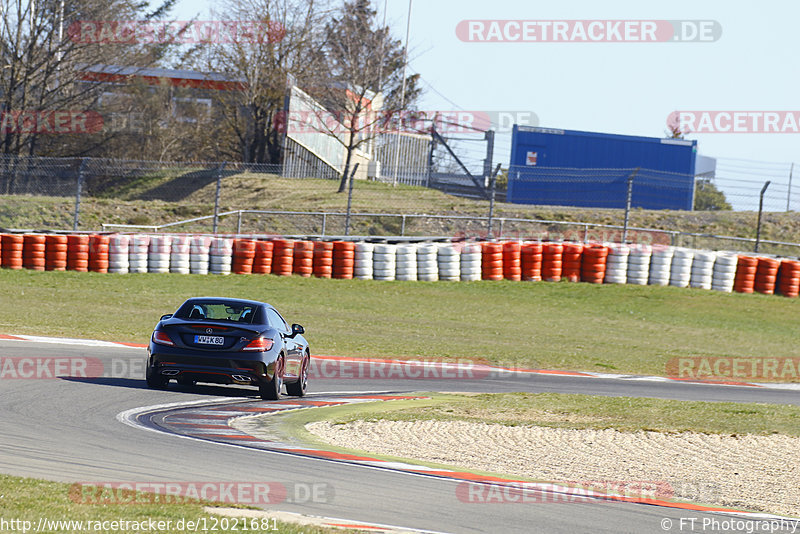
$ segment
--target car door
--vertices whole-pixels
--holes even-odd
[[[292,379],[296,378],[299,374],[302,355],[302,348],[291,334],[290,328],[287,323],[279,313],[274,308],[268,307],[267,314],[270,325],[278,331],[283,339],[286,351],[285,372],[286,378]]]

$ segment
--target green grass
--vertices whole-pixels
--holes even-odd
[[[766,356],[798,357],[797,330],[800,300],[774,296],[733,294],[668,287],[600,285],[567,283],[477,282],[390,282],[245,275],[112,274],[0,270],[0,332],[91,338],[146,343],[158,316],[172,312],[189,296],[213,295],[259,299],[273,303],[290,321],[304,324],[314,354],[346,356],[429,359],[468,359],[521,367],[665,375],[670,358],[691,356],[761,357]]]
[[[193,531],[202,530],[203,523],[211,528],[215,520],[221,520],[223,516],[218,516],[205,511],[204,507],[215,503],[202,502],[176,503],[151,502],[160,498],[138,494],[136,504],[119,503],[103,504],[81,502],[80,497],[70,497],[71,484],[10,476],[0,474],[0,517],[5,521],[16,521],[6,525],[2,531],[20,532],[24,521],[31,522],[27,526],[29,532],[37,527],[40,517],[53,521],[84,521],[84,531],[92,530],[85,522],[128,521],[129,529],[95,528],[94,531],[121,532],[148,532],[148,528],[138,529],[129,522],[164,521],[163,526],[173,525],[165,529],[159,528],[157,532],[192,532],[189,528],[178,529],[179,521],[193,521],[201,527]],[[278,532],[288,534],[327,534],[357,531],[295,525],[271,520],[266,529],[246,530],[261,532]],[[62,524],[59,529],[55,524],[39,532],[61,532],[70,533],[82,530]],[[236,529],[219,527],[217,531],[228,532]],[[239,519],[238,530],[243,531],[243,523]],[[228,518],[228,526],[233,525],[234,518]],[[225,508],[232,506],[224,503]]]

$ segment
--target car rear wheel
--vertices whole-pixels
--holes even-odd
[[[271,381],[259,386],[259,391],[261,399],[266,400],[278,400],[280,396],[282,384],[282,375],[283,359],[278,359],[273,377]]]
[[[299,378],[296,382],[286,384],[287,395],[300,397],[304,396],[307,390],[308,374],[309,358],[307,355],[303,362]]]
[[[155,369],[148,365],[146,368],[146,383],[149,388],[158,389],[162,389],[166,388],[169,380],[168,378],[157,375]]]

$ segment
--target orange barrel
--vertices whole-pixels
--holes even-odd
[[[88,272],[89,256],[89,235],[68,235],[67,269],[84,272]]]
[[[256,274],[268,274],[272,272],[273,250],[273,242],[269,241],[257,241],[256,244],[252,272]]]
[[[542,243],[537,242],[522,244],[521,251],[521,276],[523,280],[530,281],[541,281],[542,253],[543,248]]]
[[[556,282],[561,280],[563,265],[562,267],[563,245],[560,243],[545,243],[543,246],[542,271],[542,276],[543,280]]]
[[[89,254],[88,269],[94,272],[107,273],[109,266],[109,252],[110,236],[106,235],[91,235],[89,241]]]
[[[774,294],[777,279],[777,275],[780,264],[779,260],[772,258],[763,258],[758,258],[754,288],[758,292],[764,294]]]
[[[503,245],[499,243],[484,242],[482,245],[482,279],[487,280],[503,280]]]
[[[352,279],[354,275],[355,253],[355,243],[347,241],[335,241],[333,244],[333,254],[332,277],[336,279]]]
[[[291,276],[293,269],[293,256],[294,242],[290,240],[285,240],[279,239],[273,241],[272,273],[281,276]]]
[[[608,248],[602,245],[596,244],[583,246],[581,265],[581,280],[588,283],[602,284],[605,278],[606,262],[608,254]]]
[[[293,272],[304,277],[310,277],[313,272],[313,257],[314,243],[311,241],[296,241],[294,245]]]
[[[236,274],[251,274],[253,271],[253,267],[256,251],[256,241],[248,239],[236,238],[233,243],[232,272]]]
[[[313,273],[316,277],[327,278],[332,278],[333,258],[333,250],[334,246],[332,242],[318,241],[314,243],[313,258]]]
[[[779,268],[777,288],[781,295],[788,297],[796,298],[800,293],[800,262],[789,260],[783,260]]]
[[[571,282],[576,282],[580,281],[581,275],[583,244],[571,243],[564,243],[562,255],[562,278],[563,278]]]
[[[40,234],[25,234],[23,237],[23,267],[34,270],[45,271],[45,251],[46,243],[45,236]]]
[[[2,266],[11,269],[22,269],[23,265],[23,252],[24,236],[17,234],[3,234],[0,247],[1,251],[0,255]]]
[[[758,264],[758,258],[747,256],[739,255],[738,260],[733,290],[740,293],[753,293],[755,284],[756,275]]]
[[[514,241],[513,241],[503,243],[502,262],[503,260],[503,277],[508,280],[520,281],[522,272],[521,267],[521,243]]]
[[[67,262],[68,240],[66,235],[47,235],[45,241],[45,269],[49,271],[62,271],[66,270]]]

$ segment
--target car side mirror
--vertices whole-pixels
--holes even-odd
[[[173,317],[173,314],[166,314],[161,316],[160,320],[164,320],[169,319]]]
[[[292,337],[293,337],[299,334],[304,334],[305,331],[303,326],[302,326],[298,324],[292,324]]]

